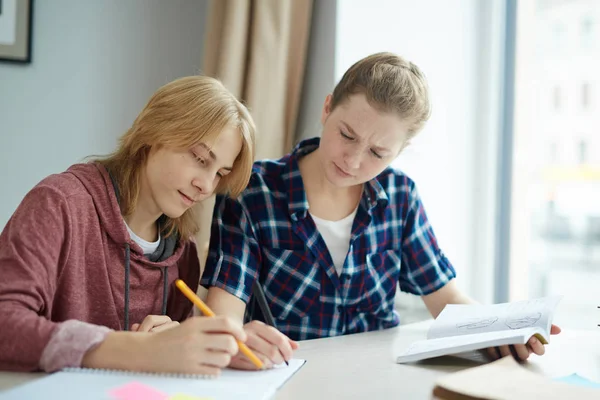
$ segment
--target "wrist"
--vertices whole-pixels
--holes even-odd
[[[87,351],[82,360],[82,367],[88,368],[103,369],[135,370],[140,371],[144,369],[144,365],[147,365],[144,359],[149,353],[146,349],[150,334],[146,333],[122,332],[110,332],[106,337],[104,341],[97,346]]]

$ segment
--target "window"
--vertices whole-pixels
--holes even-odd
[[[548,164],[551,165],[557,164],[559,160],[558,151],[558,146],[556,142],[551,142],[549,146],[550,147]]]
[[[581,86],[581,105],[582,109],[586,110],[589,108],[590,104],[590,93],[591,89],[589,83],[583,83]]]
[[[581,43],[584,48],[590,48],[593,46],[594,34],[594,21],[590,16],[585,16],[581,22]]]
[[[552,100],[553,108],[555,111],[559,111],[561,106],[561,91],[559,86],[555,86],[553,89],[552,94]]]
[[[551,35],[552,45],[560,51],[564,50],[566,42],[566,32],[565,27],[562,22],[554,22],[551,29],[553,34]]]
[[[510,233],[509,291],[511,299],[530,298],[555,294],[564,295],[560,308],[565,315],[570,315],[573,327],[593,329],[598,325],[590,320],[586,307],[597,304],[598,283],[600,279],[600,135],[588,134],[600,131],[600,104],[593,99],[593,91],[600,83],[600,48],[596,46],[582,46],[581,41],[595,34],[594,20],[581,15],[600,15],[600,2],[596,1],[521,1],[517,3],[516,55],[515,59],[514,136]],[[544,148],[548,157],[535,158]],[[535,51],[534,46],[549,50],[543,52]]]
[[[585,140],[581,140],[578,144],[578,160],[580,164],[585,164],[587,161],[587,144]]]

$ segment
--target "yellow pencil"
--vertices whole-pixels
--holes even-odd
[[[175,283],[177,288],[195,305],[196,305],[205,316],[210,317],[215,317],[214,313],[181,279],[177,279]],[[256,367],[260,369],[264,369],[264,366],[262,362],[243,342],[237,341],[240,350]]]

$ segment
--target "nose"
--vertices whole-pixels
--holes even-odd
[[[361,152],[360,150],[355,148],[350,148],[352,149],[348,149],[344,156],[344,163],[346,164],[346,168],[350,171],[355,170],[359,168],[361,163]]]
[[[214,179],[211,179],[210,174],[204,173],[197,175],[192,181],[192,185],[199,191],[202,196],[211,195],[214,190]]]

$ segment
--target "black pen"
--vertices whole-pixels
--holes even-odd
[[[253,286],[252,294],[255,298],[258,303],[258,305],[264,318],[266,323],[271,326],[275,327],[274,319],[269,307],[264,293],[261,286],[258,282],[255,282]],[[289,366],[289,362],[284,359],[285,363]]]

